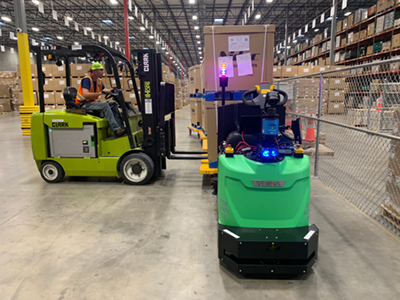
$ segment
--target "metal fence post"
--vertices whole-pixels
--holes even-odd
[[[323,81],[323,75],[321,72],[320,77],[319,97],[318,107],[317,126],[317,134],[316,141],[315,156],[314,173],[314,177],[317,178],[318,176],[318,169],[319,151],[320,131],[321,107],[322,105]]]

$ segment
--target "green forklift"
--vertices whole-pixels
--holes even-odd
[[[126,184],[139,185],[147,183],[150,179],[159,177],[166,166],[166,159],[204,159],[203,152],[176,151],[175,127],[174,86],[161,81],[161,56],[153,50],[138,50],[134,52],[138,60],[138,68],[134,69],[130,61],[121,53],[110,48],[96,45],[77,45],[67,48],[47,46],[31,49],[37,53],[37,61],[40,111],[32,113],[31,136],[33,155],[42,178],[49,183],[60,183],[65,176],[90,177],[121,177]],[[84,57],[91,61],[97,61],[103,63],[108,74],[114,74],[115,84],[111,92],[106,95],[106,99],[115,101],[119,106],[126,129],[126,134],[121,137],[115,137],[106,119],[100,114],[94,111],[80,109],[75,102],[77,89],[70,86],[70,75],[69,62],[75,57]],[[63,92],[66,109],[54,109],[46,111],[44,102],[42,64],[41,59],[45,54],[58,64],[64,60],[67,85]],[[118,73],[120,68],[126,71],[133,85],[138,107],[134,107],[131,102],[125,102]],[[140,98],[134,75],[140,76],[141,91],[145,91]]]

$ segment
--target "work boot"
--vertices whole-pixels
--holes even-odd
[[[124,135],[126,130],[124,130],[126,129],[121,127],[117,129],[114,133],[116,137],[120,137]]]

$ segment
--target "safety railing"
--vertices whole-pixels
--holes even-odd
[[[372,218],[380,222],[400,236],[400,67],[400,58],[337,69],[319,73],[275,81],[277,88],[287,92],[289,100],[287,104],[287,116],[302,119],[303,133],[307,140],[303,145],[313,165],[312,174],[356,206]]]

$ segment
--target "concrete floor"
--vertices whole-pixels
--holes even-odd
[[[199,161],[170,161],[163,177],[148,185],[140,187],[127,186],[115,179],[81,179],[71,178],[59,184],[47,184],[41,178],[32,159],[29,137],[21,137],[19,115],[12,113],[0,117],[0,300],[51,300],[103,299],[111,300],[144,299],[171,299],[175,300],[208,299],[309,299],[400,299],[400,241],[317,180],[312,180],[311,221],[320,228],[319,263],[305,280],[239,280],[219,266],[217,255],[217,222],[216,199],[203,176],[198,173]],[[181,150],[200,149],[197,137],[188,135],[189,108],[177,112],[178,144]]]

